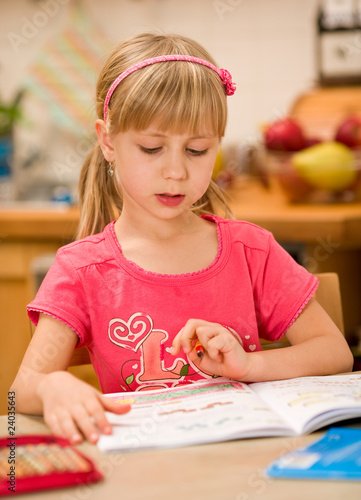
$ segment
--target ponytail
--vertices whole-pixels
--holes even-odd
[[[234,216],[232,212],[226,199],[226,195],[223,189],[218,186],[212,179],[210,183],[206,192],[199,201],[193,205],[193,210],[197,215],[210,214],[216,214],[220,215],[225,218],[234,219]]]
[[[85,160],[80,174],[79,185],[80,220],[78,229],[77,240],[90,235],[102,232],[107,224],[119,217],[122,207],[122,198],[116,184],[115,174],[113,177],[108,174],[109,165],[105,159],[98,143],[97,143],[90,152]]]

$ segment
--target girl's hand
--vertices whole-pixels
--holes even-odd
[[[190,319],[175,337],[172,346],[172,354],[177,355],[182,348],[192,362],[206,371],[213,374],[238,380],[242,380],[250,369],[250,358],[249,353],[246,353],[238,339],[225,327],[219,324],[197,319]],[[198,357],[194,347],[197,340],[203,345],[204,351],[202,358]]]
[[[129,405],[116,403],[108,398],[104,397],[99,391],[65,371],[57,371],[45,375],[38,386],[38,395],[43,403],[43,414],[45,422],[53,434],[67,438],[72,444],[78,444],[83,440],[83,436],[91,443],[96,443],[99,437],[99,432],[106,434],[111,434],[112,428],[105,416],[105,410],[119,414],[126,413],[131,409]]]

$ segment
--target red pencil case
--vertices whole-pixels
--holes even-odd
[[[93,462],[70,444],[68,440],[51,435],[24,435],[6,438],[0,438],[0,496],[12,495],[37,490],[59,488],[97,482],[103,479],[103,475],[97,470]]]

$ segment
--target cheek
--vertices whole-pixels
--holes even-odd
[[[204,195],[208,188],[211,181],[212,174],[213,170],[213,166],[209,168],[203,168],[202,170],[191,183],[193,188],[193,190],[195,197],[199,199],[200,198]]]
[[[203,183],[205,183],[209,184],[211,180],[214,168],[216,155],[215,157],[215,154],[214,156],[202,165],[200,179]]]
[[[117,182],[120,189],[123,194],[128,193],[132,197],[139,197],[147,195],[149,192],[150,186],[152,186],[152,180],[149,174],[149,169],[141,168],[135,165],[129,165],[122,168],[117,168]]]

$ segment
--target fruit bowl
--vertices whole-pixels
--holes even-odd
[[[295,119],[288,116],[280,119],[264,127],[263,132],[262,158],[258,160],[258,167],[267,178],[270,184],[276,184],[283,191],[290,202],[312,202],[325,203],[355,201],[360,201],[361,195],[361,116],[351,114],[339,124],[336,130],[330,130],[326,137],[309,136],[306,131]]]
[[[260,148],[257,162],[262,173],[267,179],[270,185],[283,192],[287,200],[292,203],[337,203],[361,201],[361,148],[352,150],[351,157],[352,161],[348,161],[345,169],[341,162],[337,167],[331,164],[329,170],[326,161],[321,171],[315,172],[311,170],[307,171],[302,170],[299,164],[295,165],[296,152],[271,151],[264,148]]]

